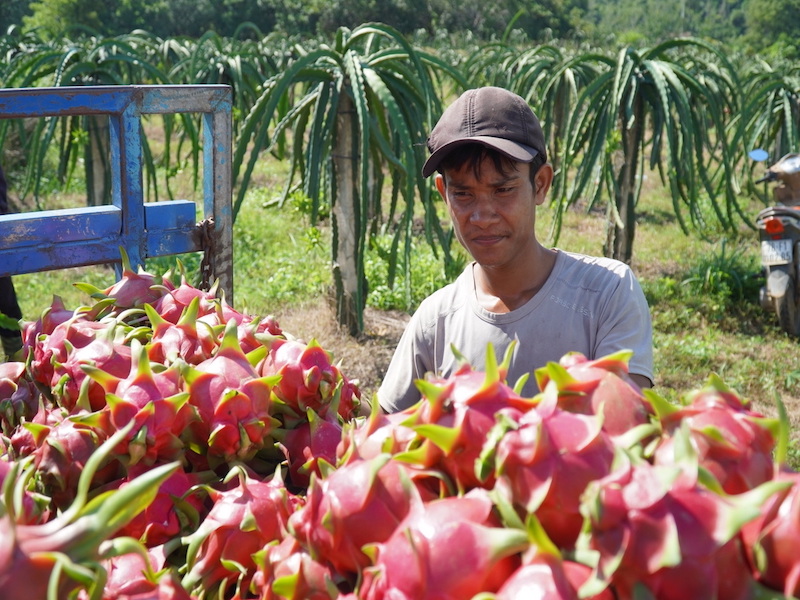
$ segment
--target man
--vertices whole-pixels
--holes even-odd
[[[461,364],[453,348],[478,369],[484,369],[487,345],[492,343],[499,361],[512,341],[516,343],[508,375],[509,384],[574,350],[592,359],[626,348],[635,351],[629,365],[631,376],[640,387],[652,386],[652,329],[648,306],[637,280],[627,265],[611,259],[578,255],[543,246],[535,237],[535,208],[543,203],[553,180],[553,169],[547,162],[543,132],[536,117],[522,98],[501,88],[489,87],[465,91],[444,113],[427,140],[431,154],[421,171],[426,178],[436,172],[435,184],[448,209],[457,238],[474,259],[456,281],[435,292],[419,306],[402,337],[377,395],[381,406],[387,412],[396,412],[416,403],[421,396],[413,382],[430,373],[447,377]],[[533,397],[538,391],[534,377],[529,377],[522,394]]]
[[[0,277],[0,313],[16,320],[22,319],[22,313],[17,298],[11,277]],[[15,356],[22,346],[22,340],[20,331],[0,327],[0,342],[4,354],[10,358]],[[7,194],[7,184],[2,170],[0,167],[0,215],[8,213],[9,209]]]

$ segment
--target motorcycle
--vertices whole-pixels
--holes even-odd
[[[759,232],[761,263],[766,283],[760,290],[760,303],[765,310],[774,311],[777,315],[780,327],[792,336],[800,336],[800,154],[787,154],[768,168],[764,176],[755,183],[778,182],[773,191],[774,205],[761,210],[756,217],[756,225]],[[766,151],[752,151],[751,158],[766,160]]]

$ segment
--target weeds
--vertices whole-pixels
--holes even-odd
[[[702,257],[689,271],[681,283],[691,290],[692,294],[702,294],[725,300],[738,301],[746,301],[757,298],[759,282],[755,276],[760,268],[755,262],[752,256],[746,253],[746,248],[741,244],[730,251],[727,238],[723,238],[715,251]]]

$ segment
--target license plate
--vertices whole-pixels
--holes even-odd
[[[761,242],[761,256],[762,264],[767,265],[772,265],[787,264],[792,262],[792,240],[769,240]]]

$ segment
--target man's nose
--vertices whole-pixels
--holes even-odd
[[[475,224],[480,224],[486,222],[493,221],[497,216],[497,212],[494,203],[489,196],[484,194],[478,197],[477,202],[473,205],[470,217],[470,221]]]

